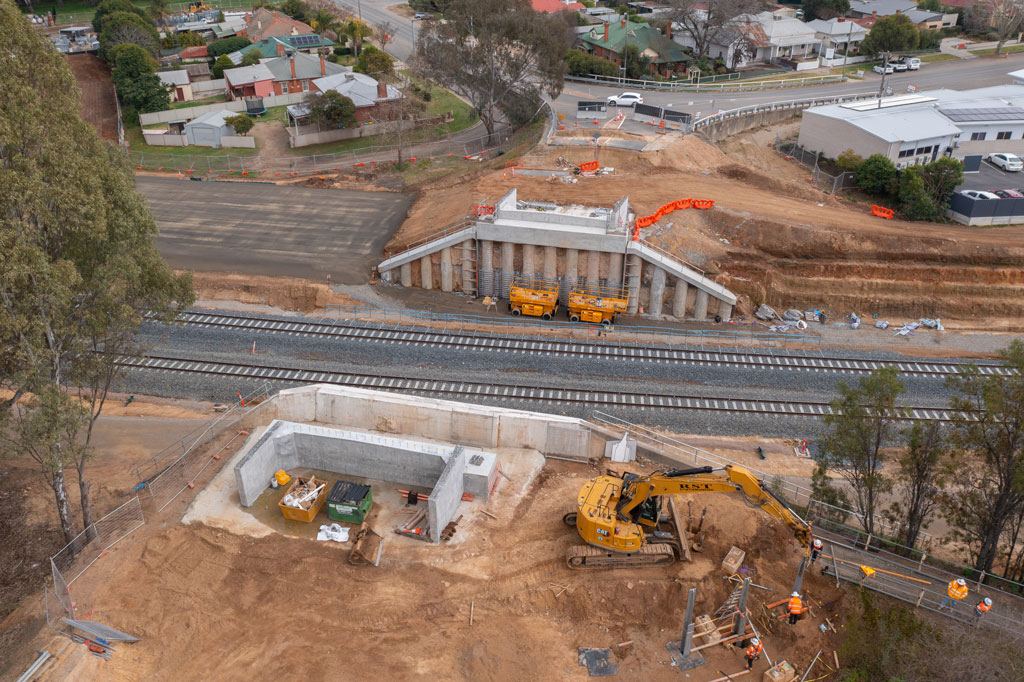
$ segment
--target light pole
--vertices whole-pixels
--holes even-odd
[[[410,21],[411,25],[412,37],[412,42],[413,50],[415,53],[415,44],[416,40],[415,33],[415,16]]]
[[[362,20],[361,13],[361,0],[357,0],[358,14],[360,20]]]

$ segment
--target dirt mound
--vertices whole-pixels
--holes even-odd
[[[291,311],[312,312],[328,304],[359,305],[358,301],[344,294],[333,291],[326,284],[312,283],[307,280],[292,278],[231,274],[194,272],[192,276],[197,298],[202,302],[214,304],[218,301],[228,301],[269,306]]]
[[[698,171],[711,170],[734,163],[729,157],[716,147],[696,136],[690,135],[683,137],[666,135],[648,148],[645,152],[645,156],[653,165],[671,168],[681,171]]]

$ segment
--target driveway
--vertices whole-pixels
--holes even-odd
[[[992,190],[1015,189],[1024,187],[1024,172],[1007,172],[993,165],[988,160],[983,160],[979,172],[975,173],[964,173],[964,183],[957,189]]]
[[[346,284],[366,283],[372,267],[379,261],[385,244],[406,216],[413,197],[397,193],[305,188],[253,182],[207,181],[200,182],[139,175],[136,188],[147,198],[159,224],[158,249],[172,267],[187,270],[283,276],[322,280],[330,273],[334,282]]]

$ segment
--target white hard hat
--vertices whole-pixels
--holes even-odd
[[[751,640],[751,644],[755,646],[759,645],[760,644],[760,640],[756,637]]]
[[[984,598],[984,602],[986,606],[991,606],[992,604],[992,600],[989,598]]]
[[[966,586],[966,583],[964,579],[962,578],[960,578],[956,581],[959,586]]]
[[[816,547],[820,547],[822,544],[821,540],[816,538],[813,541],[814,546]]]
[[[794,591],[791,596],[794,597],[799,597],[799,593],[795,591]]]

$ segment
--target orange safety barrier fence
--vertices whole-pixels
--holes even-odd
[[[633,241],[639,240],[639,228],[644,228],[653,224],[669,213],[678,210],[684,210],[690,208],[706,210],[712,209],[714,205],[714,200],[685,198],[671,202],[660,207],[654,214],[636,218],[633,233]]]
[[[872,205],[871,210],[871,214],[886,219],[892,219],[894,212],[893,210],[875,205]]]
[[[478,205],[474,207],[474,211],[475,215],[479,216],[488,215],[493,215],[495,211],[495,207],[486,205]]]
[[[598,170],[599,166],[598,161],[589,161],[580,164],[581,171],[585,172],[594,171]]]

